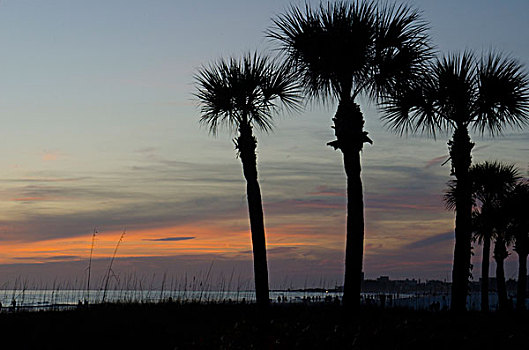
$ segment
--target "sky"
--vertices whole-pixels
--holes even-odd
[[[86,276],[93,231],[98,230],[93,251],[95,280],[104,275],[120,235],[125,231],[113,268],[116,275],[158,280],[163,276],[210,278],[223,281],[235,276],[240,285],[252,285],[251,249],[244,180],[232,141],[234,134],[224,129],[214,138],[200,125],[193,76],[200,67],[223,57],[237,57],[249,51],[273,52],[274,45],[263,35],[273,18],[300,1],[217,0],[191,1],[134,1],[1,0],[0,5],[0,111],[2,124],[0,135],[0,285],[11,286],[22,283],[42,287],[58,281],[82,284]],[[337,105],[308,103],[302,112],[277,114],[273,133],[258,133],[259,176],[264,204],[271,288],[341,285],[342,281],[345,231],[345,178],[340,154],[324,144],[334,139],[330,121]],[[453,244],[453,213],[444,209],[441,197],[450,173],[449,165],[440,166],[447,158],[447,135],[439,135],[437,141],[423,136],[398,137],[382,125],[375,104],[360,100],[373,143],[362,151],[366,228],[364,269],[367,279],[387,274],[391,278],[450,279]],[[441,54],[471,49],[479,53],[494,49],[510,54],[529,65],[528,20],[529,2],[522,0],[497,1],[487,0],[417,0],[406,3],[421,9],[429,24],[432,40]],[[517,164],[525,175],[528,170],[529,131],[508,131],[494,140],[474,134],[474,161],[499,160]],[[480,247],[475,248],[473,276],[477,281],[480,271]],[[516,265],[514,253],[507,261],[507,278],[515,277]]]

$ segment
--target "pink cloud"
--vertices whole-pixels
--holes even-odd
[[[429,168],[435,165],[441,164],[448,160],[449,157],[446,155],[442,155],[444,156],[435,157],[428,161],[425,167],[425,168]]]

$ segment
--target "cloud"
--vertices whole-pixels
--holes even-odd
[[[409,249],[419,249],[435,245],[442,242],[449,241],[454,239],[454,233],[452,232],[446,232],[444,233],[438,234],[433,236],[421,239],[414,242],[406,245],[404,248]]]
[[[345,199],[338,197],[332,198],[318,199],[311,199],[307,198],[286,200],[272,201],[264,203],[264,207],[267,213],[274,215],[279,214],[283,215],[292,214],[307,214],[316,212],[320,212],[323,210],[341,210],[345,209]]]
[[[284,254],[290,254],[299,251],[299,247],[289,246],[286,246],[282,247],[277,247],[267,248],[267,254],[269,255]],[[240,254],[244,255],[253,254],[252,250],[244,250],[239,252]]]
[[[182,241],[194,239],[197,237],[168,237],[166,238],[147,239],[143,239],[144,241],[163,242],[167,242]]]
[[[61,155],[59,152],[55,151],[45,151],[42,153],[42,157],[41,157],[43,161],[54,161],[58,159]]]
[[[449,156],[445,155],[437,157],[431,159],[426,163],[425,168],[429,168],[433,166],[438,164],[442,164],[449,159]]]
[[[246,202],[240,200],[240,196],[224,197],[219,194],[205,195],[187,199],[150,197],[135,196],[131,193],[123,193],[121,198],[111,198],[108,205],[99,201],[95,207],[89,205],[87,209],[75,202],[64,202],[64,207],[68,209],[63,211],[50,210],[44,207],[29,211],[21,207],[16,207],[11,211],[17,214],[0,221],[0,241],[8,241],[31,242],[80,236],[85,235],[96,227],[103,231],[121,231],[124,227],[128,229],[151,229],[163,227],[188,225],[194,223],[208,224],[221,221],[225,222],[239,217],[247,223]],[[48,191],[57,196],[68,193],[67,188],[59,188]],[[58,206],[63,202],[56,201]],[[47,202],[31,202],[36,204]],[[21,204],[26,202],[12,202]]]
[[[20,202],[26,202],[39,201],[43,201],[50,200],[50,198],[46,197],[23,197],[19,198],[12,198],[11,201]]]
[[[345,190],[344,188],[338,189],[340,188],[332,188],[328,186],[319,186],[312,192],[308,192],[307,195],[316,196],[328,196],[345,197]]]
[[[28,256],[22,257],[15,257],[12,259],[16,260],[41,261],[52,261],[50,262],[57,261],[77,261],[83,259],[79,256],[71,255],[54,255],[56,256],[38,257],[32,257]]]
[[[8,178],[0,179],[0,182],[7,183],[39,183],[44,182],[42,183],[55,182],[74,182],[92,179],[92,177],[82,176],[84,177],[48,177],[50,178],[45,177],[41,177],[37,176],[38,177],[32,177],[12,178]]]
[[[442,155],[444,156],[439,156],[431,159],[426,163],[425,168],[429,168],[435,165],[439,164],[443,164],[449,160],[450,159],[449,155]],[[483,145],[481,146],[475,147],[472,152],[476,152],[487,148],[491,145]]]

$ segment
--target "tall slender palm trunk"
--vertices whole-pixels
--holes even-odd
[[[508,303],[506,287],[504,267],[504,261],[508,255],[504,239],[501,236],[496,239],[494,250],[494,258],[496,262],[496,279],[497,283],[498,305],[498,309],[501,311],[508,309]]]
[[[481,275],[482,275],[481,282],[481,311],[485,312],[489,312],[489,279],[490,257],[491,239],[489,234],[485,234],[483,240],[482,266]]]
[[[525,252],[518,252],[519,267],[518,272],[517,296],[516,310],[523,311],[525,310],[526,291],[527,281],[527,261],[528,253],[524,251]]]
[[[452,275],[451,310],[457,312],[461,312],[466,310],[466,303],[468,292],[468,282],[470,274],[471,258],[471,215],[472,211],[471,182],[469,176],[469,170],[471,163],[471,151],[474,145],[470,140],[470,138],[467,127],[463,125],[458,125],[454,133],[452,140],[448,142],[452,164],[452,174],[457,178],[456,192],[455,246],[454,251],[454,259]]]
[[[333,117],[336,140],[327,144],[342,151],[345,171],[347,178],[347,226],[345,260],[345,269],[343,303],[347,310],[353,310],[358,308],[360,304],[361,280],[363,261],[364,239],[364,214],[363,189],[361,175],[361,162],[360,153],[365,142],[372,143],[363,129],[364,123],[363,116],[358,105],[348,97],[343,97],[340,102],[334,119]]]
[[[269,291],[265,233],[261,193],[258,180],[256,151],[257,141],[253,135],[251,125],[241,123],[239,130],[239,137],[235,140],[236,148],[238,149],[243,167],[243,171],[247,184],[247,197],[251,231],[253,253],[254,273],[257,305],[266,306],[269,304]]]
[[[345,265],[344,296],[344,304],[348,309],[353,309],[359,306],[361,289],[361,276],[363,264],[364,234],[364,230],[363,189],[361,177],[361,164],[359,151],[351,154],[344,154],[344,165],[347,176],[347,231],[346,242]]]

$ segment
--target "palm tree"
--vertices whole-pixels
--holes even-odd
[[[273,20],[274,27],[267,35],[279,43],[289,63],[294,66],[309,97],[320,101],[334,100],[338,102],[337,111],[333,119],[336,140],[327,144],[342,152],[345,171],[347,178],[347,228],[343,301],[345,306],[355,308],[359,305],[364,239],[364,211],[360,153],[365,143],[373,143],[364,128],[363,115],[356,101],[360,94],[376,99],[399,88],[406,81],[419,77],[423,62],[428,59],[431,50],[426,35],[426,25],[420,18],[418,11],[405,6],[386,6],[378,9],[374,1],[360,0],[351,3],[341,2],[322,4],[316,9],[307,5],[303,8],[291,7],[289,11]]]
[[[505,259],[509,256],[509,252],[506,248],[512,244],[512,237],[508,236],[504,230],[502,231],[497,231],[493,253],[493,257],[496,263],[496,280],[497,284],[498,306],[498,310],[504,311],[509,309],[505,277],[504,264]]]
[[[518,169],[512,164],[503,164],[499,162],[484,162],[472,166],[469,171],[472,184],[472,193],[475,201],[481,203],[480,214],[480,219],[474,220],[473,231],[480,235],[483,242],[482,271],[482,286],[481,284],[482,311],[489,311],[488,294],[488,280],[491,240],[495,236],[496,240],[494,252],[494,256],[497,264],[497,280],[499,271],[504,277],[503,262],[507,256],[506,254],[504,233],[501,206],[505,199],[512,190],[520,178]],[[505,293],[505,300],[502,300],[502,307],[507,298]],[[504,287],[505,281],[503,277],[503,284],[500,288]],[[476,220],[480,223],[476,225]]]
[[[481,283],[481,311],[485,312],[489,312],[489,281],[490,259],[490,252],[492,239],[495,239],[495,232],[491,226],[493,219],[485,214],[491,215],[491,210],[487,210],[483,214],[483,209],[481,210],[474,210],[472,214],[472,226],[473,240],[482,245]]]
[[[456,211],[454,260],[452,275],[452,286],[451,309],[455,311],[465,311],[468,291],[468,279],[470,275],[471,241],[472,192],[469,171],[471,164],[471,152],[474,145],[470,140],[469,127],[483,135],[487,130],[492,137],[501,133],[505,127],[520,127],[527,124],[529,118],[528,111],[529,105],[528,78],[522,67],[515,59],[496,53],[490,53],[480,60],[468,51],[460,55],[453,54],[437,60],[419,84],[410,84],[408,91],[391,96],[385,103],[385,122],[391,127],[401,133],[424,131],[434,136],[439,131],[454,132],[448,144],[451,161],[451,175],[455,176],[457,184],[454,190]]]
[[[235,147],[242,162],[243,172],[247,185],[247,196],[253,251],[256,300],[259,305],[266,306],[269,302],[269,291],[264,222],[260,187],[258,181],[256,147],[257,140],[253,133],[253,128],[268,131],[272,129],[272,116],[278,111],[278,107],[295,108],[299,106],[300,96],[295,77],[287,66],[278,64],[266,57],[261,57],[256,53],[246,55],[241,59],[221,60],[209,66],[201,68],[195,78],[197,86],[196,96],[201,106],[201,122],[207,125],[212,133],[216,133],[219,126],[223,125],[238,131],[238,135],[234,140]]]
[[[529,201],[529,182],[521,180],[505,200],[505,212],[508,221],[507,228],[508,235],[514,238],[514,251],[517,253],[519,262],[517,293],[517,299],[516,308],[519,310],[525,310],[525,304],[527,284],[527,258],[529,254],[529,217],[526,208]]]
[[[507,251],[505,247],[505,240],[501,223],[503,214],[501,208],[503,202],[520,178],[518,169],[514,165],[488,161],[470,166],[469,175],[472,191],[472,202],[475,207],[472,217],[472,230],[474,234],[474,239],[483,244],[482,262],[481,297],[481,310],[487,312],[489,308],[488,294],[489,290],[489,271],[491,240],[496,239],[494,254],[497,265],[497,271],[501,275],[503,271],[503,262],[506,257]],[[456,209],[456,198],[457,181],[453,180],[449,182],[449,188],[445,195],[445,201],[449,209]],[[503,284],[500,288],[505,286],[503,278]],[[506,293],[505,298],[502,302],[506,301]]]

